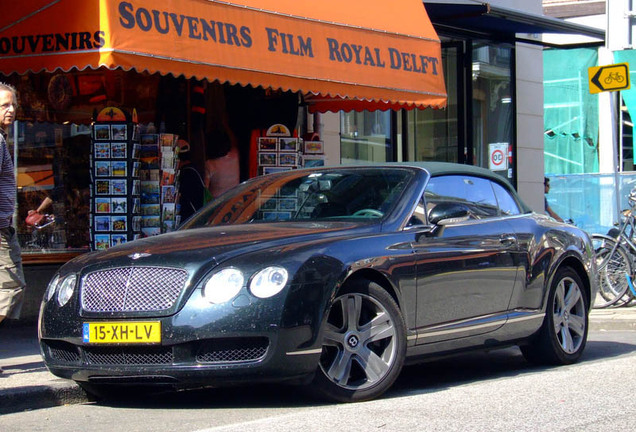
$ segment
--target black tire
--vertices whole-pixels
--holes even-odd
[[[579,275],[571,268],[566,267],[558,270],[555,276],[549,292],[545,318],[541,328],[537,335],[526,345],[521,345],[521,350],[525,358],[532,363],[556,365],[572,364],[578,361],[584,350],[586,344],[589,325],[588,308],[589,302]]]
[[[631,258],[625,248],[620,245],[616,246],[616,241],[600,236],[593,236],[593,240],[596,256],[599,278],[599,293],[593,304],[594,308],[605,308],[613,305],[619,302],[629,290],[627,276],[632,274],[632,267]]]
[[[402,369],[406,352],[406,333],[404,319],[396,303],[389,293],[375,283],[364,280],[357,280],[349,283],[338,295],[331,305],[323,330],[323,350],[316,375],[311,386],[312,391],[326,400],[340,402],[356,402],[377,398],[392,385]]]

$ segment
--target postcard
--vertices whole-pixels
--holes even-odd
[[[94,142],[94,153],[95,159],[106,159],[110,158],[110,143],[100,143],[96,142],[95,144]]]
[[[110,235],[106,234],[96,234],[94,237],[94,245],[95,243],[94,249],[97,250],[107,250],[110,244]]]
[[[276,166],[277,164],[278,154],[276,153],[264,152],[259,152],[258,155],[259,165],[264,166]]]
[[[110,165],[111,167],[111,176],[116,177],[125,177],[127,174],[127,161],[112,161]]]
[[[279,164],[282,166],[294,166],[298,165],[298,157],[297,153],[280,153],[279,156]]]
[[[162,218],[165,222],[167,220],[174,221],[175,213],[175,204],[173,203],[165,203],[167,204],[163,204],[162,214]]]
[[[127,180],[123,179],[114,179],[112,180],[111,181],[111,192],[109,192],[113,195],[126,195],[127,193]]]
[[[111,237],[111,247],[112,247],[123,244],[127,242],[127,235],[123,234],[112,234]]]
[[[313,167],[318,167],[325,166],[325,157],[322,155],[304,155],[302,159],[303,159],[303,161],[304,167],[308,168]]]
[[[111,216],[111,231],[127,231],[127,217],[125,216]]]
[[[127,157],[127,143],[123,142],[125,143],[111,143],[111,157],[113,158],[124,159]]]
[[[106,198],[96,197],[95,200],[95,212],[98,213],[110,213],[111,211],[111,200],[110,198]]]
[[[161,198],[161,202],[164,203],[175,203],[176,199],[175,186],[173,185],[165,185],[167,186],[162,186]]]
[[[141,223],[142,217],[140,216],[134,216],[132,219],[132,229],[137,232],[141,231]]]
[[[109,141],[111,137],[110,125],[106,124],[96,124],[92,127],[94,127],[94,138],[95,140],[104,141]]]
[[[108,180],[96,180],[95,183],[95,187],[96,195],[107,195],[111,193],[110,190],[110,181]]]
[[[108,161],[95,161],[95,176],[98,177],[108,177],[110,174],[110,162]]]
[[[277,151],[278,149],[278,138],[266,137],[260,137],[258,141],[259,141],[259,150],[262,151]]]
[[[154,227],[159,228],[160,228],[161,224],[161,220],[159,215],[145,215],[141,217],[142,219],[141,224],[142,228]]]
[[[111,203],[112,213],[126,213],[127,211],[127,198],[125,197],[114,197],[111,199]]]
[[[299,150],[298,146],[299,142],[298,138],[280,138],[279,143],[279,150],[282,152],[288,151],[292,152],[296,152]]]
[[[110,231],[110,217],[108,216],[96,216],[94,217],[95,225],[95,231]]]
[[[114,140],[126,140],[127,138],[127,125],[125,124],[112,124],[111,127],[111,139]]]
[[[305,141],[304,144],[304,153],[309,154],[320,154],[324,153],[324,142],[322,141]]]

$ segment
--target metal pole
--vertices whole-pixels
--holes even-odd
[[[610,96],[611,98],[610,103],[612,115],[612,119],[616,128],[613,140],[614,150],[614,176],[616,215],[616,221],[620,222],[621,207],[620,186],[620,170],[622,158],[622,141],[619,115],[620,111],[619,107],[617,106],[620,102],[620,91],[615,92],[610,92]]]

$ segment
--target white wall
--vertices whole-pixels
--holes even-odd
[[[543,85],[543,51],[541,46],[522,44],[516,44],[516,86],[517,158],[517,188],[522,199],[535,211],[544,213],[544,134]]]

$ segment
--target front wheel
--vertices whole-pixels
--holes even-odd
[[[521,346],[521,350],[525,358],[531,362],[541,364],[570,364],[576,362],[582,354],[586,344],[589,320],[588,313],[588,299],[583,289],[583,285],[579,276],[573,269],[565,267],[558,270],[555,276],[549,293],[546,314],[543,324],[539,332],[529,344]]]
[[[354,402],[373,399],[385,392],[393,383],[398,376],[403,366],[406,350],[406,333],[404,319],[396,303],[389,293],[373,282],[361,280],[350,282],[332,303],[323,330],[322,354],[312,387],[319,395],[331,401],[344,402]]]

